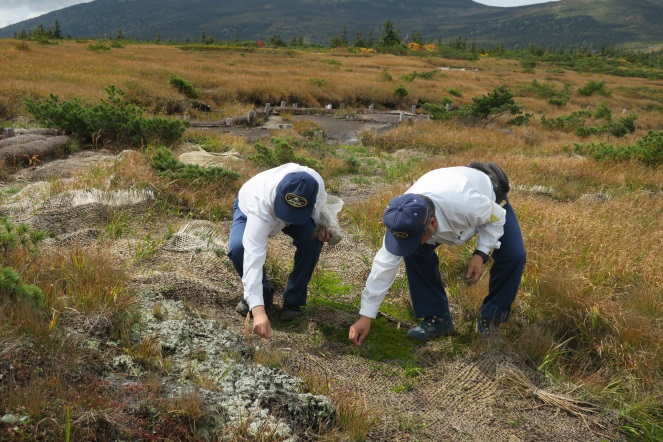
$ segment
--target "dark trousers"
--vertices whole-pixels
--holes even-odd
[[[519,287],[524,269],[526,257],[522,235],[516,215],[508,200],[504,208],[506,212],[506,219],[503,236],[499,239],[501,244],[500,248],[494,250],[492,257],[494,261],[490,271],[488,295],[483,300],[480,316],[498,323],[508,321],[512,305]],[[447,295],[441,277],[439,266],[439,259],[435,251],[438,245],[421,244],[414,254],[404,258],[414,316],[418,318],[433,316],[445,316],[450,315]]]
[[[306,304],[308,284],[319,258],[322,249],[323,243],[312,236],[316,225],[312,218],[304,225],[290,225],[281,230],[293,239],[293,244],[296,248],[293,269],[289,276],[286,288],[283,294],[284,304],[295,306],[302,306]],[[237,199],[233,206],[233,221],[231,225],[229,238],[228,255],[237,273],[242,277],[243,271],[244,247],[242,241],[246,226],[247,216],[239,209]],[[273,288],[263,267],[263,296],[266,307],[273,303]]]

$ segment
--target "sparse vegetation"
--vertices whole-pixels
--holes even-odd
[[[170,179],[176,180],[180,179],[194,182],[198,181],[206,183],[214,183],[220,185],[239,178],[239,174],[232,170],[228,170],[221,167],[211,167],[207,168],[191,164],[185,164],[180,162],[175,159],[171,150],[163,146],[157,148],[152,159],[152,166],[156,171],[157,175],[166,177]]]

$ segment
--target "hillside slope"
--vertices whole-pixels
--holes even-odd
[[[97,0],[62,9],[0,29],[0,37],[11,37],[24,29],[31,30],[41,24],[48,29],[58,20],[64,36],[81,37],[113,37],[121,30],[125,37],[144,39],[200,40],[202,33],[223,40],[260,40],[277,34],[288,42],[294,37],[302,37],[308,43],[326,44],[345,27],[351,43],[358,31],[365,38],[378,38],[385,21],[391,20],[403,36],[417,32],[430,40],[455,38],[460,35],[475,40],[477,44],[490,46],[502,42],[509,47],[525,47],[532,43],[542,46],[569,47],[587,46],[597,48],[603,45],[645,48],[656,47],[663,41],[663,28],[657,25],[663,16],[663,0],[629,1],[607,0],[568,0],[515,8],[488,7],[469,0],[451,0],[447,1],[421,0],[409,2],[360,0],[283,0],[279,2],[260,0],[247,0],[243,2],[222,2],[211,0],[194,0],[187,2],[168,0]]]

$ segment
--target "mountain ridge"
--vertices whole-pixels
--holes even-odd
[[[203,34],[225,41],[263,40],[277,34],[286,41],[299,36],[307,43],[326,44],[345,29],[351,42],[358,31],[363,38],[379,35],[386,21],[390,20],[402,36],[418,33],[428,40],[449,39],[459,36],[473,40],[479,45],[494,46],[503,42],[507,47],[522,48],[532,44],[543,47],[562,47],[566,48],[612,46],[642,49],[659,49],[663,43],[663,27],[657,24],[663,22],[663,0],[569,0],[511,8],[486,6],[469,0],[419,0],[408,2],[393,0],[281,0],[277,2],[261,0],[245,0],[240,3],[210,0],[192,0],[186,3],[172,0],[97,0],[71,6],[0,29],[0,37],[10,38],[22,30],[34,30],[40,23],[46,28],[52,27],[57,19],[64,35],[70,35],[74,38],[92,38],[113,37],[120,31],[127,38],[148,39],[199,40]]]

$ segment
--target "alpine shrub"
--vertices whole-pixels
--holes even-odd
[[[0,296],[8,296],[13,299],[19,298],[32,302],[37,306],[43,306],[45,299],[43,293],[37,286],[22,282],[19,274],[14,268],[10,267],[8,262],[9,252],[19,247],[24,247],[30,253],[36,253],[36,245],[44,239],[46,235],[42,230],[32,230],[24,224],[16,225],[7,220],[7,217],[0,219],[0,246],[3,260],[0,272]]]
[[[575,132],[577,136],[586,137],[592,135],[597,135],[607,133],[619,138],[626,136],[628,133],[632,133],[635,129],[635,121],[638,116],[636,113],[631,113],[626,117],[622,117],[616,122],[614,122],[600,126],[579,127]]]
[[[94,107],[86,106],[80,100],[75,98],[71,101],[60,101],[58,95],[50,94],[49,98],[41,100],[25,99],[25,104],[28,111],[38,122],[49,127],[56,127],[67,133],[76,134],[87,141],[116,142],[140,146],[150,143],[170,145],[179,140],[187,126],[187,122],[178,120],[159,117],[144,118],[142,109],[122,97],[125,93],[111,85],[104,88],[109,97]]]
[[[641,162],[649,166],[658,167],[663,163],[663,131],[649,131],[644,137],[636,141],[635,145],[620,146],[616,146],[603,143],[594,143],[586,144],[574,143],[574,149],[575,153],[601,160],[613,160],[624,161],[633,160]]]
[[[254,144],[257,154],[248,156],[248,159],[261,166],[270,167],[274,167],[291,162],[294,162],[318,170],[322,169],[323,165],[315,159],[302,155],[297,154],[293,145],[297,145],[298,141],[293,139],[275,138],[269,140],[273,146],[272,148],[259,143]]]
[[[611,92],[606,88],[606,82],[604,81],[599,82],[592,80],[590,80],[582,87],[578,89],[578,94],[585,96],[589,96],[595,93],[599,93],[601,95],[606,96],[610,96]]]
[[[197,99],[200,95],[193,85],[193,84],[181,77],[176,75],[171,75],[169,79],[169,84],[175,89],[184,95],[188,98],[193,99]]]
[[[516,103],[510,90],[506,86],[501,86],[496,88],[491,92],[481,97],[475,97],[470,105],[470,114],[481,119],[496,118],[501,115],[507,113],[514,115],[522,113],[522,106]]]

